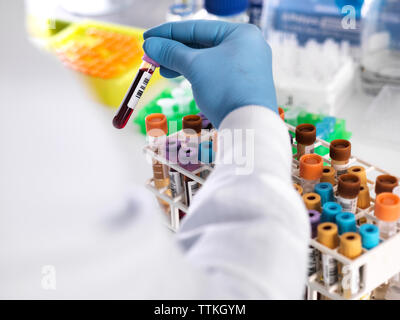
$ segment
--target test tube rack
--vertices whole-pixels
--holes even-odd
[[[358,292],[347,298],[341,293],[339,283],[336,283],[330,286],[326,286],[320,281],[318,272],[308,277],[307,288],[307,300],[316,300],[319,292],[324,297],[334,300],[359,300],[366,296],[381,285],[386,283],[394,276],[400,272],[400,232],[395,235],[387,240],[380,239],[380,244],[376,247],[370,250],[363,250],[363,254],[359,257],[352,260],[339,253],[337,249],[332,250],[322,245],[314,239],[310,239],[310,245],[314,248],[321,254],[326,254],[332,257],[339,263],[347,267],[350,272],[348,276],[352,277],[354,272],[359,272],[360,276],[360,288]],[[376,176],[390,173],[357,157],[352,155],[349,162],[349,166],[358,165],[362,166],[366,169],[368,187],[370,191],[371,201],[370,206],[365,209],[357,208],[356,217],[358,226],[361,219],[366,219],[367,223],[375,224],[377,220],[374,215],[375,190],[374,192]],[[170,222],[167,224],[169,229],[175,232],[179,229],[179,210],[188,213],[188,208],[183,201],[182,195],[175,198],[170,197],[166,193],[167,188],[161,189],[155,188],[153,179],[149,179],[146,184],[148,189],[159,198],[169,203],[170,207]],[[213,167],[208,164],[203,164],[195,171],[191,172],[176,164],[171,163],[165,158],[155,153],[148,145],[143,148],[145,154],[171,168],[177,171],[183,175],[203,185],[206,180],[196,175],[205,170],[212,171]],[[299,163],[294,153],[292,164],[292,178],[297,184],[300,180],[298,169]],[[329,148],[330,143],[318,138],[314,147],[323,146]],[[330,161],[329,154],[322,156],[325,164],[330,165]],[[286,124],[290,132],[295,132],[295,127],[291,125]],[[293,139],[292,147],[297,147],[295,139]],[[336,193],[337,186],[333,189]]]

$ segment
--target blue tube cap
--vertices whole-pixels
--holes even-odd
[[[315,193],[319,194],[321,198],[321,205],[323,205],[328,202],[332,202],[334,201],[333,188],[332,184],[327,182],[323,182],[315,185],[315,190],[314,188]]]
[[[219,16],[229,16],[238,14],[247,10],[249,2],[248,0],[205,0],[205,9],[210,13]]]
[[[347,232],[355,232],[357,231],[355,215],[353,213],[349,212],[343,212],[336,215],[336,222],[338,226],[338,231],[339,235],[340,235]]]
[[[323,205],[321,219],[321,223],[324,222],[331,222],[336,223],[336,215],[342,212],[342,208],[341,205],[335,202],[327,202]]]
[[[379,229],[376,225],[370,224],[364,224],[359,228],[359,232],[362,238],[362,247],[368,250],[371,249],[375,247],[379,244],[380,239],[379,238]]]
[[[209,163],[213,163],[215,160],[215,153],[213,150],[211,141],[204,141],[206,142],[202,142],[199,146],[199,159],[201,162],[209,164]]]

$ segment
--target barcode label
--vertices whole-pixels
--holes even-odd
[[[153,75],[148,72],[145,72],[141,78],[127,105],[129,108],[134,109],[139,101],[150,80],[152,76]]]
[[[309,258],[308,275],[310,276],[315,273],[316,273],[317,269],[317,252],[313,247],[309,246],[309,253],[308,251]]]
[[[183,193],[183,189],[181,175],[179,172],[169,172],[170,182],[170,186],[172,197],[174,198]]]
[[[337,197],[337,201],[342,207],[344,212],[351,212],[355,214],[356,212],[357,206],[357,202],[358,198],[357,197],[353,199],[347,199],[339,196]]]
[[[334,284],[338,279],[338,271],[337,264],[336,260],[332,257],[328,255],[324,254],[322,254],[322,259],[323,277],[324,283],[329,286]]]

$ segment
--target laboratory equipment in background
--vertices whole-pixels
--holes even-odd
[[[200,10],[193,15],[193,19],[218,20],[239,23],[245,23],[249,22],[249,18],[247,10],[249,5],[249,0],[204,0],[204,9]]]
[[[337,111],[339,105],[353,92],[356,64],[353,57],[358,55],[360,40],[360,8],[363,1],[346,1],[354,10],[354,24],[348,24],[348,17],[352,9],[342,6],[341,1],[329,0],[315,0],[297,1],[285,0],[269,1],[265,0],[261,24],[266,38],[272,48],[274,80],[277,92],[278,103],[286,105],[302,105],[310,112],[334,115]]]
[[[400,87],[400,0],[371,0],[366,3],[362,11],[362,52],[360,64],[360,72],[362,87],[365,92],[372,94],[378,94],[384,85],[390,85]]]
[[[67,11],[78,15],[89,16],[93,16],[113,14],[124,10],[130,6],[134,5],[135,0],[80,0],[60,0],[60,6]]]
[[[253,24],[261,28],[262,12],[263,8],[264,0],[249,0],[248,17],[249,15],[249,23]]]

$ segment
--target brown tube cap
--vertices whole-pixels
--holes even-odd
[[[400,217],[400,197],[392,193],[385,192],[380,194],[376,197],[375,204],[375,216],[380,220],[391,222],[397,221]]]
[[[303,189],[300,185],[296,184],[294,184],[294,187],[299,194],[302,195],[303,191]]]
[[[365,168],[361,166],[351,166],[347,171],[347,173],[353,174],[358,176],[360,179],[361,186],[362,185],[366,185],[367,183],[367,178]]]
[[[357,207],[361,209],[365,209],[369,207],[371,202],[369,190],[367,186],[368,185],[362,184],[360,187],[360,191],[358,195],[357,206]]]
[[[331,185],[336,185],[335,176],[336,173],[334,168],[329,166],[323,166],[321,179],[319,180],[322,182],[327,182],[333,184]]]
[[[338,195],[344,198],[348,198],[351,199],[357,197],[360,191],[360,186],[361,186],[359,177],[353,174],[344,174],[338,177]]]
[[[296,139],[297,143],[304,145],[312,145],[316,140],[316,128],[314,125],[310,124],[301,124],[296,127],[295,134]]]
[[[336,224],[331,222],[326,222],[318,225],[317,230],[317,241],[323,245],[331,249],[334,249],[338,247],[339,242],[338,233],[338,229]]]
[[[188,115],[184,117],[183,118],[182,127],[185,132],[185,129],[190,129],[195,131],[196,133],[200,133],[202,128],[202,118],[198,115]]]
[[[321,212],[321,198],[319,194],[315,193],[307,193],[303,195],[303,200],[308,210],[315,210],[319,212]]]
[[[351,145],[350,141],[342,139],[336,139],[338,140],[333,140],[330,144],[330,156],[332,160],[341,161],[346,161],[350,159],[351,155]]]
[[[395,187],[398,186],[399,183],[397,178],[393,176],[389,175],[381,175],[376,178],[375,188],[375,192],[377,195],[383,192],[392,192]]]
[[[362,245],[361,236],[358,234],[354,232],[348,232],[341,235],[340,240],[339,252],[343,255],[347,257],[347,258],[354,259],[358,257],[362,254]]]
[[[155,137],[157,137],[165,135],[168,133],[168,128],[167,119],[165,115],[160,113],[149,114],[145,119],[146,131],[148,135]]]
[[[304,154],[300,159],[300,169],[299,173],[301,178],[303,178],[307,180],[315,180],[320,179],[322,175],[323,163],[323,158],[320,156],[316,154]]]

